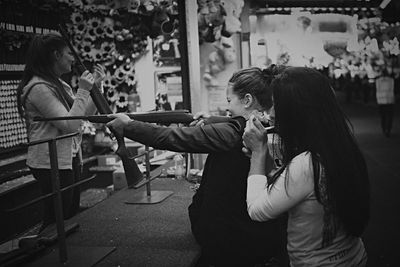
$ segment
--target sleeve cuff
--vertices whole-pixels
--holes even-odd
[[[267,184],[267,177],[265,175],[257,174],[253,174],[248,177],[248,183],[251,183],[253,185],[259,185],[263,187]]]
[[[76,98],[88,98],[90,94],[90,91],[84,89],[78,88],[76,96]]]

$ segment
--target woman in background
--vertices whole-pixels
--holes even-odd
[[[86,70],[80,77],[76,94],[74,94],[70,86],[61,79],[62,75],[71,72],[74,57],[61,35],[52,33],[44,35],[36,35],[31,42],[26,56],[27,60],[22,79],[18,88],[17,97],[19,110],[27,125],[28,138],[30,142],[47,138],[52,138],[65,134],[80,131],[81,121],[77,120],[53,121],[33,121],[33,117],[51,117],[66,116],[89,115],[95,113],[95,107],[90,97],[90,90],[95,82],[99,85],[104,77],[104,70],[100,65],[96,66],[94,76]],[[61,188],[72,184],[80,179],[82,166],[80,145],[81,141],[81,135],[57,141],[57,150],[60,180]],[[47,194],[53,191],[52,188],[50,162],[48,147],[47,143],[29,146],[26,164],[31,170],[34,177],[39,183],[43,194]],[[79,187],[72,189],[62,193],[64,219],[69,218],[76,214],[79,210],[80,192]],[[43,222],[40,231],[56,221],[52,199],[48,198],[44,202]]]
[[[247,191],[247,206],[250,217],[257,221],[268,221],[287,211],[289,215],[287,231],[288,235],[288,251],[291,266],[366,266],[367,257],[361,237],[369,219],[370,192],[366,163],[349,126],[349,122],[341,110],[327,78],[315,70],[302,67],[289,67],[275,78],[271,85],[273,92],[275,128],[280,140],[279,151],[282,156],[282,165],[277,171],[267,174],[264,170],[269,167],[267,159],[268,151],[266,130],[254,116],[249,120],[243,137],[246,148],[252,152]]]
[[[395,94],[394,90],[395,81],[393,77],[389,75],[385,67],[382,74],[376,81],[376,98],[379,109],[380,116],[381,120],[381,125],[382,131],[386,137],[390,137],[393,122],[395,99]]]

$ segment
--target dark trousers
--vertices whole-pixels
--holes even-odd
[[[379,104],[379,109],[381,120],[381,126],[383,133],[387,136],[389,136],[391,132],[393,120],[394,110],[394,104],[381,104],[380,106]]]
[[[64,219],[68,219],[75,215],[79,211],[80,195],[80,190],[79,185],[62,193],[62,201],[63,213]],[[73,170],[59,170],[60,187],[63,188],[72,184],[80,180],[82,175],[82,167],[81,162],[79,157],[74,157],[72,164]],[[39,183],[40,187],[42,191],[42,195],[47,194],[53,192],[51,173],[51,169],[44,169],[30,168],[32,173],[34,177]],[[55,222],[55,215],[53,198],[50,197],[43,201],[43,210],[42,219],[43,221],[42,230],[47,226]]]
[[[283,214],[282,216],[264,223],[270,224],[268,228],[264,226],[261,230],[268,231],[259,234],[268,238],[261,240],[255,240],[254,237],[250,239],[245,236],[236,239],[237,233],[233,232],[225,238],[219,238],[216,236],[198,237],[194,231],[193,233],[201,248],[201,254],[195,266],[196,267],[221,267],[232,266],[245,267],[270,266],[266,263],[271,263],[275,262],[277,266],[288,266],[289,262],[286,246],[287,242],[287,214]]]

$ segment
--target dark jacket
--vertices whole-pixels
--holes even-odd
[[[211,263],[218,264],[244,266],[248,263],[262,262],[271,256],[276,254],[278,250],[282,251],[286,237],[281,233],[286,230],[284,224],[276,220],[265,222],[258,222],[252,221],[247,212],[246,198],[247,180],[251,160],[242,153],[242,136],[245,126],[245,118],[237,117],[225,122],[215,123],[202,126],[174,128],[158,126],[133,120],[124,130],[124,136],[155,148],[176,151],[183,151],[193,153],[208,153],[200,186],[193,198],[193,202],[189,207],[189,214],[193,234],[202,248],[202,252]]]

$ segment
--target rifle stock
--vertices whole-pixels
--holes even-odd
[[[122,160],[128,187],[132,187],[138,183],[143,179],[143,175],[136,163],[134,159],[129,159],[129,154],[125,146],[124,140],[123,136],[118,135],[113,129],[110,129],[116,138],[118,143],[118,148],[116,153]],[[106,100],[95,83],[93,86],[90,93],[93,101],[98,111],[102,114],[111,114],[113,113]],[[64,27],[60,24],[58,27],[61,34],[66,43],[70,49],[74,57],[75,61],[79,64],[80,73],[87,69],[80,59],[69,39],[68,34]]]
[[[185,110],[180,110],[176,111],[154,111],[150,112],[130,113],[125,114],[135,120],[152,123],[169,124],[174,123],[178,123],[187,124],[193,121],[193,115]],[[114,119],[107,116],[109,115],[92,115],[90,116],[74,116],[56,117],[44,118],[38,117],[34,118],[34,121],[43,121],[66,120],[87,120],[94,123],[106,123]]]

